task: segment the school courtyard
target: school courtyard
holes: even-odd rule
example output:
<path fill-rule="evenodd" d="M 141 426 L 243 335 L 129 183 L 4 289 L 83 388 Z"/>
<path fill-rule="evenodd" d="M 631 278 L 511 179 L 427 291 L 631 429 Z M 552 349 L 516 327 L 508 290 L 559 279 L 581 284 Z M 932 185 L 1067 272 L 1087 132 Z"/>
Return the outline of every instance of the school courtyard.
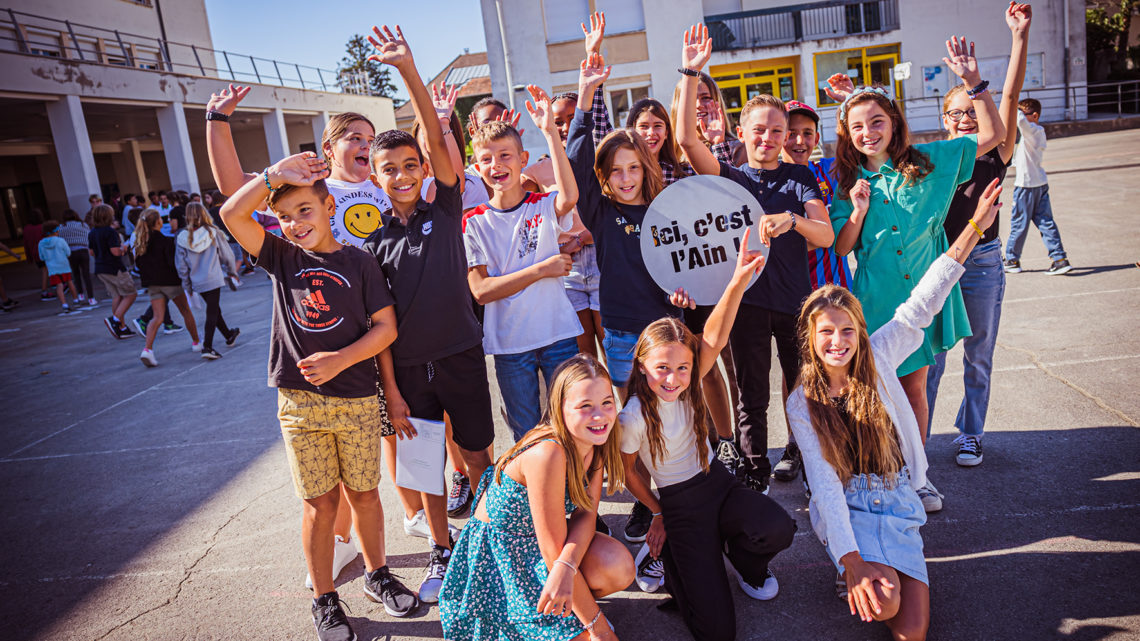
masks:
<path fill-rule="evenodd" d="M 0 639 L 314 639 L 300 543 L 300 504 L 293 492 L 275 417 L 275 392 L 265 386 L 271 290 L 260 272 L 221 300 L 227 321 L 243 329 L 238 344 L 213 363 L 190 352 L 187 333 L 158 337 L 156 370 L 139 363 L 140 338 L 115 342 L 101 324 L 109 306 L 67 317 L 56 317 L 57 302 L 38 302 L 36 274 L 6 264 L 0 274 L 22 306 L 0 317 L 1 389 L 0 448 Z M 1046 158 L 1054 210 L 1074 270 L 1066 276 L 1047 277 L 1048 260 L 1037 233 L 1031 230 L 1023 257 L 1026 272 L 1008 277 L 985 445 L 985 464 L 968 470 L 954 464 L 953 419 L 962 390 L 960 348 L 952 352 L 928 450 L 931 478 L 947 498 L 923 530 L 932 585 L 931 639 L 1106 640 L 1140 639 L 1140 342 L 1140 229 L 1140 129 L 1051 140 Z M 810 526 L 801 484 L 773 483 L 772 494 L 800 523 L 794 545 L 772 563 L 782 591 L 772 602 L 754 602 L 735 589 L 739 639 L 887 639 L 886 629 L 859 623 L 833 593 L 834 572 Z M 342 572 L 338 586 L 360 639 L 420 640 L 441 637 L 437 608 L 424 606 L 410 618 L 394 619 L 362 595 L 361 559 Z M 621 640 L 690 639 L 678 616 L 654 608 L 665 597 L 631 588 L 602 603 Z M 398 502 L 386 474 L 381 487 L 386 516 L 389 565 L 414 589 L 423 577 L 427 541 L 404 536 Z M 626 494 L 601 505 L 609 525 L 619 532 L 632 500 Z M 784 420 L 777 401 L 770 411 L 773 460 L 780 455 Z M 1002 237 L 1007 236 L 1012 177 L 1003 196 Z M 496 451 L 504 451 L 510 434 L 500 417 Z"/>

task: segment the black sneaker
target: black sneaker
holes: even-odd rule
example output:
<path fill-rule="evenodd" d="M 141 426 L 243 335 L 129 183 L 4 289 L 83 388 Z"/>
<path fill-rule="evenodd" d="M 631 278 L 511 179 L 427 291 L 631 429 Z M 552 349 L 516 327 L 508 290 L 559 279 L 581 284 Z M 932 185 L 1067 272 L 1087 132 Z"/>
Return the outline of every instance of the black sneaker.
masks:
<path fill-rule="evenodd" d="M 202 358 L 208 360 L 217 360 L 223 356 L 218 352 L 212 348 L 203 348 L 201 355 Z"/>
<path fill-rule="evenodd" d="M 233 346 L 240 333 L 240 328 L 235 327 L 230 330 L 230 335 L 225 337 L 225 342 L 226 346 Z"/>
<path fill-rule="evenodd" d="M 144 335 L 147 333 L 147 329 L 148 323 L 144 321 L 142 317 L 139 317 L 134 320 L 134 322 L 140 333 Z"/>
<path fill-rule="evenodd" d="M 119 326 L 118 322 L 111 316 L 104 318 L 104 324 L 113 337 L 117 339 L 121 338 L 119 331 Z"/>
<path fill-rule="evenodd" d="M 1067 273 L 1073 268 L 1067 259 L 1054 260 L 1050 267 L 1046 272 L 1047 275 L 1059 275 Z"/>
<path fill-rule="evenodd" d="M 333 591 L 322 595 L 315 600 L 312 606 L 312 614 L 319 641 L 356 641 L 357 637 L 349 624 L 337 592 Z"/>
<path fill-rule="evenodd" d="M 763 475 L 744 472 L 739 477 L 743 484 L 750 489 L 761 493 L 767 495 L 769 490 L 768 475 Z"/>
<path fill-rule="evenodd" d="M 733 440 L 729 439 L 721 439 L 717 448 L 716 455 L 719 461 L 724 465 L 727 470 L 735 475 L 739 467 L 741 459 L 740 451 Z"/>
<path fill-rule="evenodd" d="M 1003 269 L 1005 273 L 1021 273 L 1022 271 L 1019 260 L 1015 259 L 1008 259 L 1003 262 Z"/>
<path fill-rule="evenodd" d="M 247 265 L 241 269 L 240 274 L 245 275 L 251 274 L 255 272 L 255 268 L 251 265 Z"/>
<path fill-rule="evenodd" d="M 652 514 L 648 507 L 639 501 L 634 504 L 624 529 L 624 537 L 628 542 L 635 543 L 644 542 L 651 524 L 652 518 Z"/>
<path fill-rule="evenodd" d="M 457 470 L 452 473 L 452 483 L 447 503 L 447 512 L 449 517 L 456 518 L 462 518 L 467 516 L 472 502 L 472 495 L 470 485 L 470 480 Z"/>
<path fill-rule="evenodd" d="M 796 443 L 790 442 L 785 449 L 783 454 L 780 460 L 774 468 L 773 475 L 777 481 L 787 482 L 795 480 L 801 471 L 802 465 L 802 459 Z"/>
<path fill-rule="evenodd" d="M 419 606 L 419 598 L 391 574 L 388 566 L 383 566 L 365 575 L 364 591 L 367 598 L 372 601 L 383 605 L 385 610 L 390 616 L 401 617 L 407 616 Z"/>
<path fill-rule="evenodd" d="M 599 513 L 596 517 L 596 526 L 595 528 L 597 532 L 610 536 L 612 535 L 611 531 L 608 525 L 602 518 Z"/>
<path fill-rule="evenodd" d="M 122 325 L 117 328 L 117 333 L 116 337 L 120 339 L 135 337 L 139 335 L 124 325 Z"/>
<path fill-rule="evenodd" d="M 163 324 L 163 334 L 169 335 L 183 330 L 183 327 L 172 322 L 168 322 Z"/>
<path fill-rule="evenodd" d="M 14 308 L 19 305 L 19 301 L 12 299 L 5 299 L 0 305 L 0 309 L 3 309 L 4 311 L 8 311 Z"/>

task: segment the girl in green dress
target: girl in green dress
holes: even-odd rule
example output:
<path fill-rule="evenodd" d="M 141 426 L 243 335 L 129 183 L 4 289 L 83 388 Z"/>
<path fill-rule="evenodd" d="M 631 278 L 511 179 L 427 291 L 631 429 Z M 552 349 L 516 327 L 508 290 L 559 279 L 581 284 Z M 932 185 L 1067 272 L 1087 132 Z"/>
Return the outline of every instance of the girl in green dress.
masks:
<path fill-rule="evenodd" d="M 595 532 L 595 520 L 605 472 L 611 494 L 622 489 L 625 477 L 619 449 L 620 435 L 610 375 L 592 356 L 579 354 L 560 365 L 553 376 L 543 423 L 526 434 L 484 474 L 475 498 L 474 512 L 455 547 L 438 601 L 445 639 L 543 640 L 618 641 L 595 599 L 625 589 L 634 579 L 634 562 L 626 547 L 609 536 Z"/>
<path fill-rule="evenodd" d="M 838 115 L 835 171 L 838 188 L 829 213 L 836 234 L 835 251 L 842 256 L 854 251 L 857 264 L 852 290 L 863 304 L 868 330 L 872 333 L 891 319 L 895 309 L 905 301 L 921 276 L 948 245 L 943 225 L 957 186 L 971 178 L 976 158 L 984 155 L 1001 142 L 1005 132 L 986 82 L 980 76 L 973 43 L 955 36 L 946 42 L 948 57 L 942 60 L 962 81 L 977 113 L 978 134 L 911 146 L 906 122 L 897 104 L 880 88 L 865 87 L 855 90 L 845 75 L 829 79 L 833 97 L 843 100 Z M 956 284 L 942 311 L 927 329 L 925 343 L 900 365 L 896 372 L 917 418 L 924 444 L 928 420 L 926 376 L 935 354 L 947 350 L 971 332 L 960 288 Z M 928 512 L 941 509 L 941 497 L 930 482 L 918 492 Z"/>

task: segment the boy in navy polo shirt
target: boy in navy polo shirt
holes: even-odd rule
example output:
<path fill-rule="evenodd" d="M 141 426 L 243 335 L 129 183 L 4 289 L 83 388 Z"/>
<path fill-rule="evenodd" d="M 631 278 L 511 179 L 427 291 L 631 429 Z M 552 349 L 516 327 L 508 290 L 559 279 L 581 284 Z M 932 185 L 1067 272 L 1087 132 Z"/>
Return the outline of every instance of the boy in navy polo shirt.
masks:
<path fill-rule="evenodd" d="M 709 60 L 712 42 L 705 28 L 692 27 L 685 35 L 682 60 L 684 77 L 677 104 L 689 106 L 678 113 L 677 138 L 691 164 L 698 173 L 720 175 L 746 187 L 757 198 L 765 212 L 758 222 L 760 240 L 771 247 L 767 266 L 753 286 L 745 293 L 730 340 L 740 394 L 738 439 L 743 458 L 740 474 L 747 485 L 766 494 L 772 465 L 767 457 L 767 417 L 772 336 L 776 339 L 780 366 L 789 389 L 793 388 L 800 368 L 796 319 L 801 303 L 811 292 L 807 266 L 808 243 L 816 247 L 830 247 L 835 239 L 816 179 L 809 168 L 779 160 L 789 127 L 784 102 L 765 93 L 748 101 L 741 110 L 737 134 L 746 145 L 748 164 L 739 169 L 719 162 L 698 137 L 696 118 L 696 93 L 700 70 Z"/>
<path fill-rule="evenodd" d="M 482 346 L 483 332 L 473 312 L 467 281 L 467 263 L 462 234 L 462 200 L 459 177 L 446 148 L 443 130 L 430 96 L 415 67 L 411 52 L 398 26 L 395 35 L 386 27 L 373 30 L 371 41 L 381 62 L 394 66 L 406 84 L 417 119 L 422 122 L 435 176 L 436 198 L 431 204 L 420 198 L 424 176 L 423 155 L 414 137 L 404 131 L 390 130 L 375 136 L 370 152 L 373 179 L 389 196 L 393 207 L 382 215 L 382 225 L 365 240 L 364 248 L 377 258 L 395 299 L 398 334 L 390 349 L 381 354 L 381 378 L 391 421 L 398 431 L 411 430 L 406 417 L 442 421 L 445 410 L 451 419 L 453 436 L 473 481 L 492 465 L 488 449 L 495 438 L 487 372 Z M 422 602 L 437 602 L 451 548 L 445 495 L 421 494 L 432 537 L 432 548 L 427 572 L 418 592 Z"/>

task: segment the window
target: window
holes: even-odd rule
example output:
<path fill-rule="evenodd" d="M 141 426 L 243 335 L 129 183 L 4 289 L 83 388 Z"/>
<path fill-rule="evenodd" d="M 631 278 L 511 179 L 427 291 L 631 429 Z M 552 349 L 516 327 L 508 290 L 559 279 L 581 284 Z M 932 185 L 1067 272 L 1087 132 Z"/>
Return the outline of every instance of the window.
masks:
<path fill-rule="evenodd" d="M 645 30 L 645 21 L 642 0 L 595 0 L 596 11 L 604 12 L 606 17 L 606 32 L 615 34 Z M 581 31 L 579 27 L 577 37 L 581 37 Z"/>
<path fill-rule="evenodd" d="M 762 94 L 776 95 L 783 100 L 795 99 L 795 68 L 790 65 L 783 66 L 772 60 L 759 60 L 750 62 L 719 66 L 710 69 L 710 73 L 722 93 L 729 116 L 737 116 L 745 103 L 750 99 Z"/>
<path fill-rule="evenodd" d="M 619 128 L 624 126 L 626 119 L 633 104 L 642 99 L 649 97 L 648 86 L 640 86 L 613 90 L 609 91 L 610 111 L 613 118 L 614 125 Z M 607 14 L 607 30 L 609 25 L 609 19 Z"/>
<path fill-rule="evenodd" d="M 881 85 L 892 98 L 901 97 L 902 84 L 894 80 L 893 69 L 899 61 L 899 44 L 820 53 L 814 56 L 815 75 L 818 106 L 836 105 L 826 94 L 827 80 L 833 74 L 844 73 L 850 77 L 856 86 L 871 85 Z"/>
<path fill-rule="evenodd" d="M 582 39 L 582 33 L 580 25 L 589 20 L 590 8 L 589 0 L 543 0 L 542 5 L 546 31 L 546 39 L 548 43 L 563 42 Z M 611 31 L 609 24 L 611 17 L 607 13 L 607 32 Z"/>

